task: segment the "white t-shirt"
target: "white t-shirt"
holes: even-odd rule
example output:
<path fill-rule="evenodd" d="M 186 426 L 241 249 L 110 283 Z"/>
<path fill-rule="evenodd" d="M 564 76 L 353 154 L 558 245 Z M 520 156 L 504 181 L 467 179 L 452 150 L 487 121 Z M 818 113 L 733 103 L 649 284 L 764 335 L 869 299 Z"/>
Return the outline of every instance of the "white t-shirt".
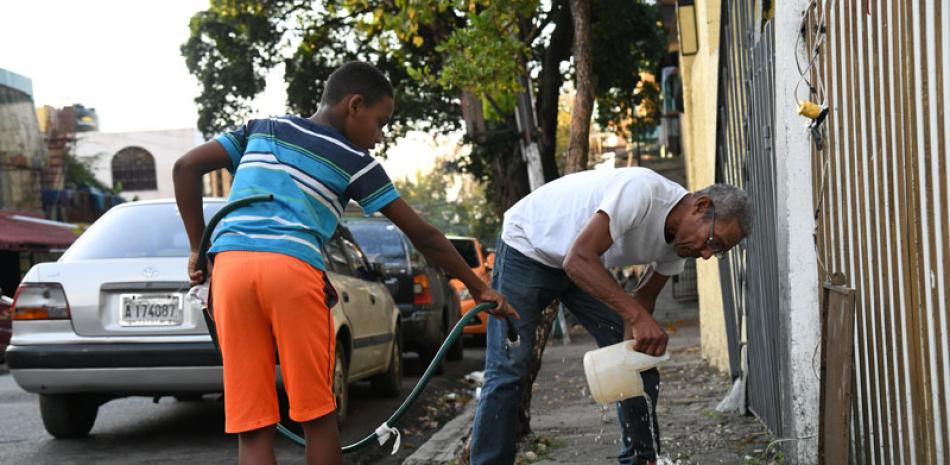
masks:
<path fill-rule="evenodd" d="M 584 171 L 565 176 L 546 184 L 522 199 L 505 213 L 501 239 L 523 254 L 547 266 L 561 269 L 565 258 L 576 237 L 598 210 L 608 214 L 610 234 L 614 244 L 600 257 L 606 267 L 653 264 L 656 272 L 669 276 L 679 274 L 684 269 L 685 259 L 676 255 L 674 247 L 666 242 L 664 232 L 666 219 L 671 210 L 688 192 L 681 186 L 646 168 L 633 167 Z"/>

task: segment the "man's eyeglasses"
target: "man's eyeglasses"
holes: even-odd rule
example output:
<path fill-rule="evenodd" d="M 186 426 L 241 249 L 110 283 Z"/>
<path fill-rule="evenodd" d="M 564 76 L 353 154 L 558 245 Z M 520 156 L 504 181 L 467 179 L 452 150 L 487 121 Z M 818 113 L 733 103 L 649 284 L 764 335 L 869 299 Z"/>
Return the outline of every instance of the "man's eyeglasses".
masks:
<path fill-rule="evenodd" d="M 712 219 L 709 236 L 706 242 L 706 246 L 713 251 L 714 255 L 719 259 L 725 259 L 727 255 L 728 250 L 721 250 L 720 246 L 714 237 L 715 215 L 715 206 L 711 206 L 712 210 Z"/>

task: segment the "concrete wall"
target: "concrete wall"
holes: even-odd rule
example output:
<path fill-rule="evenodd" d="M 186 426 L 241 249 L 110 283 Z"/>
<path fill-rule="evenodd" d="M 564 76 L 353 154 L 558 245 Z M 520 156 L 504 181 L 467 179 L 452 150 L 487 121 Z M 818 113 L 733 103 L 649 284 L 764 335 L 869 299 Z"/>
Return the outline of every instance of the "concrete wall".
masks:
<path fill-rule="evenodd" d="M 692 192 L 714 183 L 715 168 L 716 114 L 718 82 L 720 11 L 720 0 L 698 0 L 696 4 L 699 41 L 698 54 L 691 56 L 681 56 L 680 67 L 684 91 L 684 113 L 681 119 L 688 187 Z M 729 364 L 722 299 L 717 259 L 713 258 L 707 261 L 697 259 L 697 281 L 699 300 L 702 348 L 704 357 L 715 367 L 728 373 Z"/>
<path fill-rule="evenodd" d="M 126 147 L 141 147 L 150 153 L 155 160 L 157 189 L 144 191 L 124 191 L 120 194 L 129 201 L 135 197 L 142 200 L 174 197 L 174 189 L 172 179 L 172 169 L 175 161 L 190 149 L 204 142 L 203 138 L 196 128 L 114 133 L 90 132 L 77 134 L 76 155 L 82 158 L 92 159 L 94 173 L 99 180 L 108 186 L 113 186 L 111 163 L 117 152 Z"/>
<path fill-rule="evenodd" d="M 814 229 L 813 192 L 811 141 L 806 128 L 807 120 L 797 114 L 794 91 L 800 80 L 794 57 L 796 53 L 807 63 L 806 47 L 795 48 L 801 25 L 801 14 L 807 7 L 810 0 L 788 0 L 776 3 L 775 26 L 774 72 L 776 218 L 778 265 L 781 282 L 779 301 L 788 349 L 786 392 L 791 395 L 783 403 L 786 436 L 799 439 L 786 444 L 788 464 L 818 464 L 819 383 L 813 358 L 821 333 L 818 266 L 813 235 Z"/>
<path fill-rule="evenodd" d="M 29 79 L 0 69 L 0 123 L 0 209 L 7 209 L 41 211 L 42 207 L 40 191 L 42 170 L 46 163 L 46 148 L 38 124 L 31 95 L 25 92 L 30 89 Z"/>

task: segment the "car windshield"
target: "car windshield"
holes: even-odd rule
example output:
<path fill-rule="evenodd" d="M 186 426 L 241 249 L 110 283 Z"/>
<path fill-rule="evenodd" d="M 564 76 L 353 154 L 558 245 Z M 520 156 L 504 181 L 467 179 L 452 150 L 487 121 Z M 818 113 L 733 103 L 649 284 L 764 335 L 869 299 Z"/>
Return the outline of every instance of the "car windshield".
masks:
<path fill-rule="evenodd" d="M 389 223 L 373 221 L 349 221 L 346 225 L 370 262 L 382 263 L 392 265 L 400 265 L 405 266 L 408 262 L 401 235 L 395 225 Z"/>
<path fill-rule="evenodd" d="M 96 259 L 136 258 L 147 257 L 188 257 L 190 252 L 190 244 L 176 203 L 156 203 L 125 206 L 113 209 L 104 215 L 85 231 L 65 253 L 62 258 L 63 262 Z M 221 202 L 205 203 L 204 214 L 206 221 L 225 204 Z"/>
<path fill-rule="evenodd" d="M 475 243 L 475 241 L 468 239 L 451 239 L 451 241 L 459 253 L 470 267 L 475 268 L 480 265 Z"/>

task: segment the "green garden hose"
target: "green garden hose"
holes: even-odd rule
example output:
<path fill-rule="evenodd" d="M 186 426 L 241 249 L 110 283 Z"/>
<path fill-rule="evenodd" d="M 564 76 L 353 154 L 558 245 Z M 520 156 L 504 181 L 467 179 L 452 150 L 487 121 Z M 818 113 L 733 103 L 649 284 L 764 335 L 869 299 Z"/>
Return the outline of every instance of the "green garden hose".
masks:
<path fill-rule="evenodd" d="M 497 305 L 493 302 L 485 302 L 476 306 L 463 315 L 450 332 L 435 355 L 432 361 L 408 396 L 392 415 L 374 432 L 357 442 L 343 447 L 342 453 L 352 453 L 376 442 L 382 445 L 388 440 L 391 433 L 399 434 L 393 426 L 419 397 L 442 362 L 446 353 L 462 334 L 465 325 L 479 313 L 488 311 Z M 209 221 L 203 234 L 196 263 L 196 270 L 203 271 L 207 278 L 207 252 L 210 246 L 212 233 L 220 220 L 233 210 L 260 201 L 272 200 L 273 196 L 268 194 L 251 196 L 231 202 L 220 209 Z M 209 298 L 208 305 L 203 313 L 215 349 L 220 353 L 213 317 L 212 303 Z M 277 429 L 283 436 L 300 446 L 306 446 L 305 439 L 281 424 L 277 424 Z M 512 348 L 519 344 L 520 340 L 510 318 L 506 319 L 508 343 Z"/>
<path fill-rule="evenodd" d="M 486 302 L 478 305 L 467 312 L 456 324 L 448 335 L 431 362 L 408 396 L 390 417 L 386 421 L 377 431 L 370 434 L 359 441 L 341 448 L 344 454 L 354 452 L 376 442 L 385 443 L 389 435 L 385 436 L 383 441 L 379 441 L 380 437 L 380 430 L 390 430 L 418 398 L 429 382 L 440 364 L 441 364 L 446 353 L 462 334 L 465 325 L 474 318 L 477 313 L 486 312 L 495 306 L 495 302 Z M 288 429 L 283 425 L 278 423 L 277 429 L 283 436 L 301 446 L 305 446 L 305 439 Z"/>

